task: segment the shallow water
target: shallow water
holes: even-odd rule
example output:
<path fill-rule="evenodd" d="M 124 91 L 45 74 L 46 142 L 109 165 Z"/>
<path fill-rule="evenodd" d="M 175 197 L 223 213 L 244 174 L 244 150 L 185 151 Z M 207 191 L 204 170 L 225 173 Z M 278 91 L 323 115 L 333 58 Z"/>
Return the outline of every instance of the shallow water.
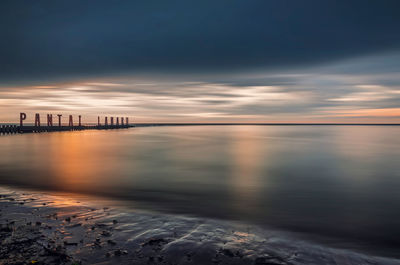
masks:
<path fill-rule="evenodd" d="M 23 264 L 30 260 L 45 264 L 135 264 L 139 265 L 158 264 L 190 265 L 204 264 L 227 265 L 252 265 L 256 264 L 283 265 L 363 265 L 367 264 L 392 265 L 400 265 L 400 259 L 392 259 L 360 254 L 353 251 L 325 247 L 300 240 L 280 231 L 266 230 L 256 226 L 214 219 L 190 217 L 173 214 L 165 214 L 139 210 L 120 205 L 120 201 L 91 196 L 61 192 L 46 192 L 0 187 L 0 223 L 2 244 L 0 248 L 5 255 L 0 255 L 0 264 Z"/>
<path fill-rule="evenodd" d="M 396 126 L 181 126 L 177 127 L 153 127 L 124 130 L 69 132 L 5 136 L 0 137 L 0 182 L 4 184 L 46 189 L 98 194 L 116 197 L 132 202 L 135 207 L 175 213 L 231 219 L 289 231 L 300 232 L 338 247 L 357 249 L 382 255 L 399 257 L 400 237 L 400 189 L 400 127 Z"/>

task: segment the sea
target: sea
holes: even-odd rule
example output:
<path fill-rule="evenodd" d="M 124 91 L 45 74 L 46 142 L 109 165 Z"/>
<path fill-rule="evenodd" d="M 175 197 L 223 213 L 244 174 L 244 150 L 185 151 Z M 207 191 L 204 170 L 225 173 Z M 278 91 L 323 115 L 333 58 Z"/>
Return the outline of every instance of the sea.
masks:
<path fill-rule="evenodd" d="M 400 258 L 400 126 L 355 125 L 196 125 L 192 126 L 150 126 L 116 130 L 97 130 L 9 135 L 0 136 L 0 185 L 38 190 L 93 195 L 120 201 L 134 208 L 171 214 L 245 223 L 266 229 L 291 233 L 302 239 L 319 244 L 380 256 Z"/>

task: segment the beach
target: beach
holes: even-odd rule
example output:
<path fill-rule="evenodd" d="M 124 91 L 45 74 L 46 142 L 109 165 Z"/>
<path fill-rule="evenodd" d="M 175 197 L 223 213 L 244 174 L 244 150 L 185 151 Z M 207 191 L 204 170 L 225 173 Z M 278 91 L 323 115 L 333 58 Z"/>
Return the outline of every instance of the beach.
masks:
<path fill-rule="evenodd" d="M 290 264 L 400 264 L 400 260 L 375 257 L 354 252 L 326 247 L 294 238 L 282 232 L 263 229 L 257 226 L 219 220 L 136 210 L 126 206 L 113 206 L 113 202 L 104 199 L 85 197 L 72 194 L 53 193 L 2 187 L 0 191 L 0 215 L 1 233 L 0 264 L 258 264 L 279 265 Z"/>

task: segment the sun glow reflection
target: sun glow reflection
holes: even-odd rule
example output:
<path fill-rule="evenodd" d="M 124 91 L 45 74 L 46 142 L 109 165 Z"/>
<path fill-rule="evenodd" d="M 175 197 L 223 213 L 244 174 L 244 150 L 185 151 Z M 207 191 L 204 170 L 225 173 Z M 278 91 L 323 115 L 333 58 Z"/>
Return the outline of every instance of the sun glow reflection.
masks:
<path fill-rule="evenodd" d="M 118 164 L 114 159 L 112 164 L 107 157 L 110 157 L 117 147 L 111 144 L 98 144 L 97 140 L 107 142 L 107 136 L 103 133 L 97 133 L 96 137 L 97 141 L 87 141 L 87 134 L 92 133 L 85 130 L 85 132 L 70 133 L 71 135 L 67 133 L 53 134 L 47 136 L 51 138 L 49 160 L 49 165 L 52 172 L 56 178 L 54 178 L 55 184 L 64 190 L 85 190 L 94 188 L 101 183 L 109 183 L 106 178 L 112 175 L 113 170 L 118 170 Z"/>
<path fill-rule="evenodd" d="M 233 130 L 233 141 L 231 141 L 233 145 L 231 151 L 233 164 L 232 167 L 232 179 L 233 205 L 238 211 L 244 213 L 252 211 L 252 207 L 255 207 L 258 202 L 259 194 L 262 180 L 260 179 L 262 170 L 261 166 L 266 159 L 264 152 L 258 142 L 257 138 L 261 137 L 261 128 L 256 126 L 249 128 L 242 128 L 238 127 Z"/>

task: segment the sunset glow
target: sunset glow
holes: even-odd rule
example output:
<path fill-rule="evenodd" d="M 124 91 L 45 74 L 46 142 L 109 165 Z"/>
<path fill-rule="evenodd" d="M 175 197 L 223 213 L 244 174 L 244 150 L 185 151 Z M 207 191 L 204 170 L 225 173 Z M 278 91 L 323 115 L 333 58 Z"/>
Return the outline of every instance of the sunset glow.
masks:
<path fill-rule="evenodd" d="M 204 76 L 177 76 L 173 79 L 155 75 L 154 78 L 148 77 L 111 76 L 88 80 L 81 80 L 40 84 L 0 87 L 0 121 L 5 122 L 15 122 L 20 111 L 31 113 L 45 113 L 76 114 L 85 113 L 84 122 L 96 122 L 98 115 L 111 115 L 128 114 L 134 118 L 135 122 L 261 122 L 317 122 L 332 122 L 355 123 L 359 122 L 384 123 L 396 123 L 400 121 L 398 102 L 400 102 L 400 79 L 397 74 L 382 74 L 378 72 L 350 74 L 338 73 L 341 69 L 350 67 L 355 71 L 363 67 L 364 57 L 350 61 L 337 62 L 323 68 L 311 68 L 281 73 L 264 72 L 260 71 L 252 74 L 244 73 L 235 76 L 223 75 L 204 80 Z M 370 62 L 372 68 L 375 62 Z M 400 57 L 397 53 L 394 58 Z"/>
<path fill-rule="evenodd" d="M 226 1 L 206 0 L 116 0 L 1 0 L 0 5 L 0 188 L 0 264 L 50 264 L 71 265 L 102 264 L 217 265 L 230 264 L 363 265 L 367 264 L 400 265 L 400 167 L 400 0 L 230 0 Z"/>

